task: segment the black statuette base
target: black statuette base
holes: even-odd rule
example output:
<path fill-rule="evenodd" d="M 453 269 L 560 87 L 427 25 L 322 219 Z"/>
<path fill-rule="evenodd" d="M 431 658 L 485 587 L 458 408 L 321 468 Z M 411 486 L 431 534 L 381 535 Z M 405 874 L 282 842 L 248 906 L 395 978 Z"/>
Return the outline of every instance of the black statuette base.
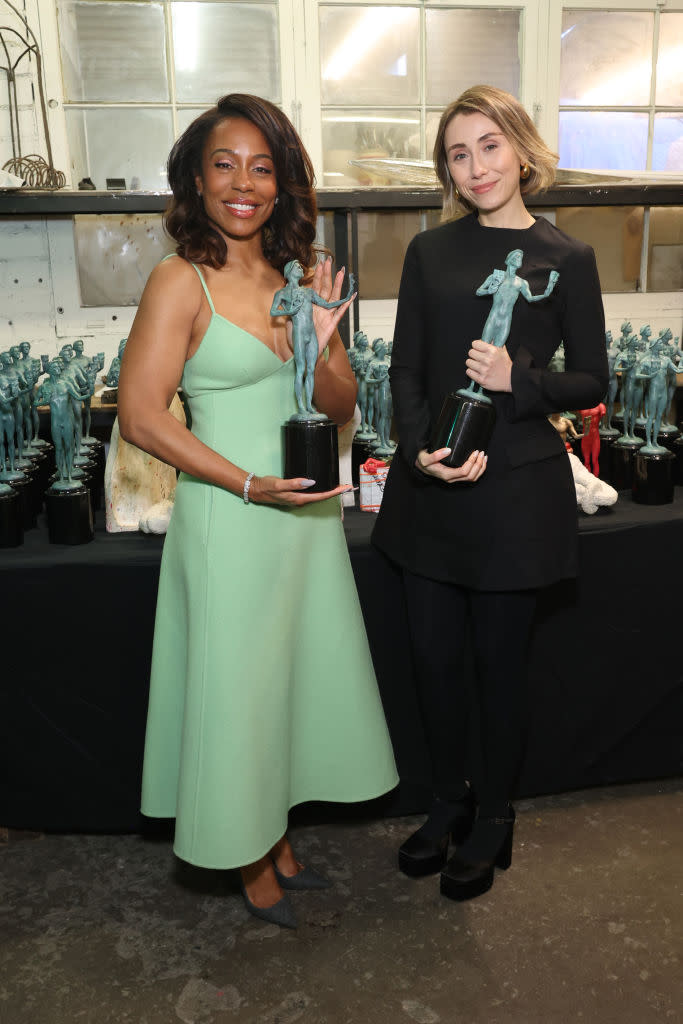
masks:
<path fill-rule="evenodd" d="M 631 489 L 633 481 L 633 471 L 634 459 L 640 445 L 633 443 L 615 443 L 610 446 L 609 454 L 610 464 L 610 485 L 618 491 Z"/>
<path fill-rule="evenodd" d="M 451 448 L 450 455 L 441 460 L 442 464 L 455 468 L 461 466 L 474 451 L 486 451 L 494 428 L 496 417 L 495 406 L 489 401 L 482 401 L 475 395 L 466 395 L 462 393 L 450 393 L 444 400 L 438 419 L 433 429 L 429 444 L 429 451 L 435 451 L 443 447 Z"/>
<path fill-rule="evenodd" d="M 12 493 L 0 493 L 0 548 L 10 548 L 20 546 L 24 539 L 23 510 L 22 499 L 17 491 L 13 489 Z"/>
<path fill-rule="evenodd" d="M 352 443 L 351 464 L 352 472 L 351 476 L 353 485 L 359 487 L 359 476 L 360 466 L 369 458 L 373 457 L 373 451 L 371 445 L 367 442 L 354 439 Z"/>
<path fill-rule="evenodd" d="M 334 489 L 339 485 L 338 433 L 336 424 L 329 420 L 304 420 L 300 421 L 289 421 L 283 425 L 284 465 L 284 479 L 299 477 L 315 480 L 315 484 L 305 490 L 309 493 L 319 493 Z"/>
<path fill-rule="evenodd" d="M 679 436 L 672 444 L 672 448 L 676 461 L 674 468 L 674 484 L 683 485 L 683 437 Z"/>
<path fill-rule="evenodd" d="M 599 467 L 599 478 L 605 482 L 611 484 L 612 463 L 610 450 L 618 434 L 613 435 L 600 436 Z"/>
<path fill-rule="evenodd" d="M 672 503 L 674 496 L 674 486 L 673 477 L 675 461 L 675 456 L 669 451 L 658 453 L 644 453 L 640 450 L 635 456 L 633 474 L 632 493 L 634 502 L 650 505 L 659 505 Z"/>
<path fill-rule="evenodd" d="M 71 490 L 57 490 L 50 487 L 45 495 L 48 525 L 48 534 L 50 543 L 69 544 L 73 545 L 87 543 L 94 539 L 92 508 L 88 487 L 81 485 Z"/>

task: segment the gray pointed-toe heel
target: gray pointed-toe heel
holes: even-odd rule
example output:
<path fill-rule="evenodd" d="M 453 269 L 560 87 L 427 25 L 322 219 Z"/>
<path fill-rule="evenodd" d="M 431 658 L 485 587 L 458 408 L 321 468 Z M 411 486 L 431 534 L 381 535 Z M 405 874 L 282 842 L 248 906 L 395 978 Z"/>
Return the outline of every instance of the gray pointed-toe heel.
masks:
<path fill-rule="evenodd" d="M 249 912 L 256 917 L 279 926 L 294 929 L 298 927 L 297 917 L 285 893 L 278 902 L 269 907 L 259 907 L 250 900 L 242 883 L 242 893 L 245 905 Z"/>
<path fill-rule="evenodd" d="M 315 890 L 322 890 L 332 887 L 332 882 L 309 866 L 305 866 L 293 876 L 288 876 L 284 875 L 280 872 L 275 864 L 273 864 L 275 875 L 281 888 L 292 891 Z"/>

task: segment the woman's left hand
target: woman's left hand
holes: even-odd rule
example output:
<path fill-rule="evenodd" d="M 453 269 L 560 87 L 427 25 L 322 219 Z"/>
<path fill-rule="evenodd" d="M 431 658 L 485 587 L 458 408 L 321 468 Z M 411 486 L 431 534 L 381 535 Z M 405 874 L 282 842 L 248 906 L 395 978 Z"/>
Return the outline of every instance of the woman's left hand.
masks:
<path fill-rule="evenodd" d="M 339 322 L 350 306 L 356 294 L 340 306 L 330 310 L 313 303 L 313 320 L 319 347 L 319 356 L 324 351 L 336 329 Z M 338 301 L 341 297 L 341 292 L 346 268 L 341 268 L 332 280 L 332 260 L 328 258 L 316 265 L 313 278 L 310 287 L 323 299 L 328 302 Z"/>
<path fill-rule="evenodd" d="M 467 374 L 474 382 L 491 391 L 506 392 L 511 392 L 511 372 L 512 362 L 505 346 L 499 347 L 479 339 L 472 342 L 466 362 Z"/>

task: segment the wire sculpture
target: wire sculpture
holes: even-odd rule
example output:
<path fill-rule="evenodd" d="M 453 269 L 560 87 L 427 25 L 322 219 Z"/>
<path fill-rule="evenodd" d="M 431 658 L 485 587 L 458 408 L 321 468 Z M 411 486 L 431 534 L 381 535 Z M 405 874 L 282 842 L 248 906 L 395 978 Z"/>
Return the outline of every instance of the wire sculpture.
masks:
<path fill-rule="evenodd" d="M 66 186 L 66 177 L 64 173 L 54 168 L 44 92 L 41 55 L 37 40 L 24 15 L 8 0 L 0 0 L 17 16 L 25 27 L 27 35 L 23 36 L 18 30 L 10 26 L 0 26 L 0 46 L 8 63 L 0 68 L 6 74 L 8 91 L 12 158 L 3 165 L 3 169 L 19 177 L 32 190 L 56 190 Z M 43 129 L 47 151 L 47 161 L 38 154 L 22 155 L 16 80 L 16 70 L 23 57 L 35 57 Z M 23 48 L 13 63 L 7 36 L 16 37 Z"/>

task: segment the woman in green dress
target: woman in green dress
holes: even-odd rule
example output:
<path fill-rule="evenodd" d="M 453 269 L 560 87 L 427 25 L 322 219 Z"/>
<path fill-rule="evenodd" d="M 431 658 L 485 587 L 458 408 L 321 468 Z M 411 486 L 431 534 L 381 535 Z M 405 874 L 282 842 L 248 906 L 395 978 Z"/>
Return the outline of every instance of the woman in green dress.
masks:
<path fill-rule="evenodd" d="M 188 862 L 210 868 L 240 868 L 246 904 L 252 914 L 292 927 L 296 921 L 284 890 L 327 886 L 326 880 L 298 862 L 286 836 L 288 808 L 309 800 L 354 801 L 376 797 L 397 784 L 393 756 L 376 685 L 341 524 L 339 487 L 326 493 L 309 493 L 310 479 L 281 479 L 281 426 L 296 410 L 291 334 L 288 318 L 271 316 L 272 297 L 284 285 L 283 268 L 291 260 L 313 267 L 316 208 L 311 163 L 290 123 L 278 108 L 256 97 L 233 94 L 194 121 L 175 144 L 167 165 L 173 198 L 165 220 L 178 252 L 155 268 L 147 283 L 122 361 L 119 389 L 119 423 L 122 437 L 180 470 L 173 515 L 165 542 L 158 597 L 143 777 L 142 810 L 146 815 L 176 818 L 174 851 Z M 313 395 L 316 407 L 340 425 L 353 416 L 357 386 L 336 327 L 349 302 L 335 308 L 313 307 L 319 351 Z M 333 278 L 329 260 L 308 273 L 308 282 L 327 304 L 341 299 L 342 271 Z M 179 384 L 190 406 L 192 430 L 178 423 L 167 410 Z"/>

